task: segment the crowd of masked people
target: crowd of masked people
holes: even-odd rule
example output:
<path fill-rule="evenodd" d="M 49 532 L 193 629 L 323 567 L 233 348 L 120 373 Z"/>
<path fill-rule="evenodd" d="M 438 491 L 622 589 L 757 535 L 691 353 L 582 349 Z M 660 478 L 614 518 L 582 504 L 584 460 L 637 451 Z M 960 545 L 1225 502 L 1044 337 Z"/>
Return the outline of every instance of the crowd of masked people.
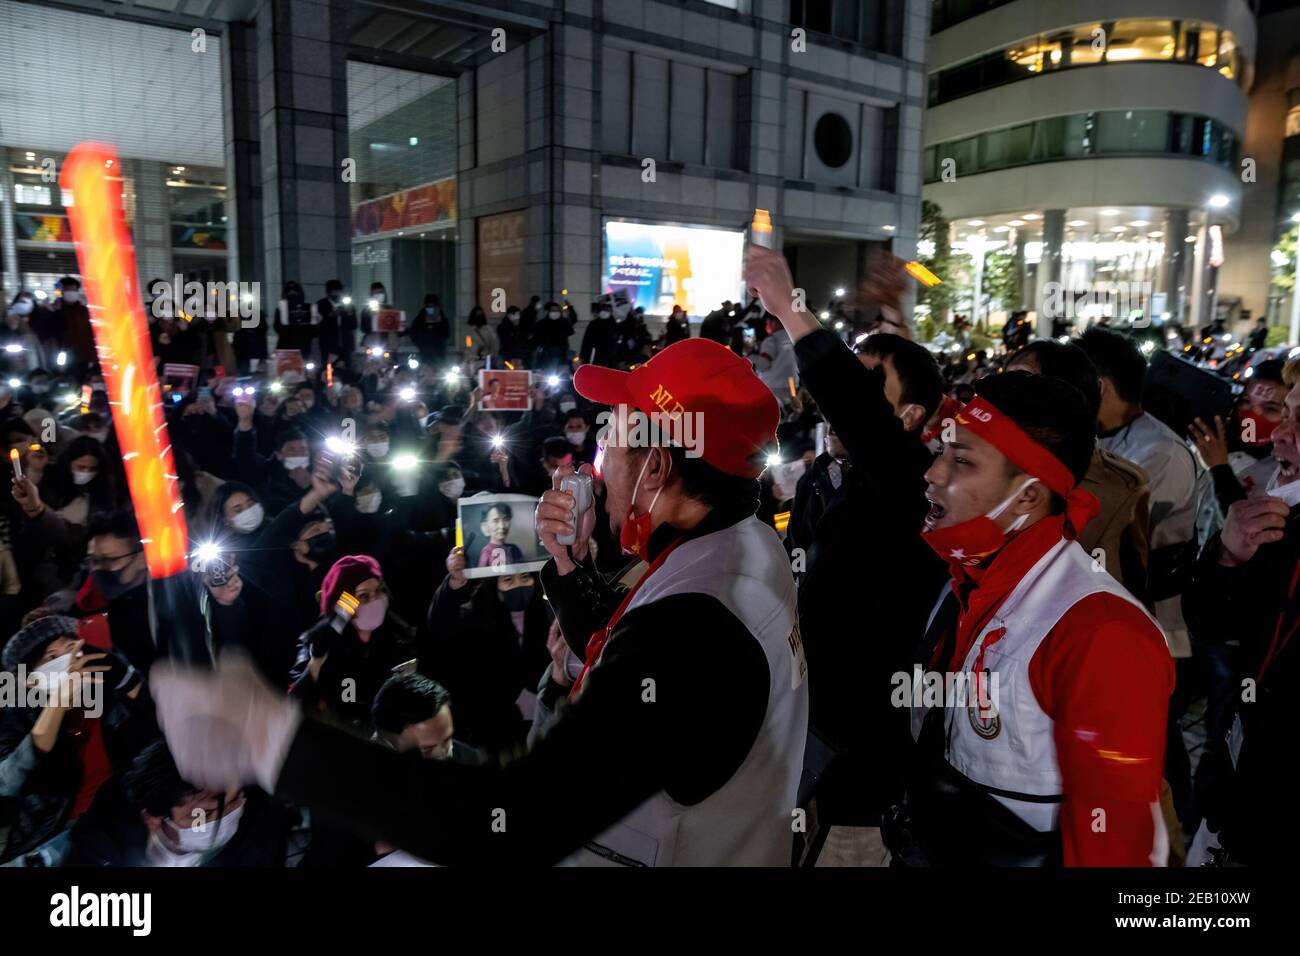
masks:
<path fill-rule="evenodd" d="M 457 546 L 457 501 L 477 493 L 541 495 L 558 469 L 596 461 L 598 410 L 571 390 L 575 363 L 631 368 L 693 332 L 683 309 L 653 321 L 618 295 L 593 302 L 585 327 L 571 303 L 532 301 L 490 316 L 477 306 L 455 331 L 434 294 L 397 329 L 379 321 L 388 296 L 379 283 L 360 304 L 336 281 L 313 306 L 298 283 L 288 283 L 272 321 L 244 326 L 149 308 L 156 360 L 198 365 L 199 379 L 165 392 L 164 407 L 194 560 L 179 574 L 151 580 L 79 283 L 69 276 L 52 306 L 21 293 L 6 309 L 8 384 L 0 383 L 0 420 L 15 476 L 0 516 L 0 632 L 4 672 L 99 673 L 105 707 L 93 718 L 63 700 L 0 709 L 0 865 L 370 865 L 394 849 L 358 839 L 346 825 L 249 789 L 215 793 L 182 780 L 155 723 L 146 677 L 162 656 L 202 663 L 237 648 L 274 684 L 329 721 L 418 759 L 484 762 L 531 746 L 581 670 L 532 572 L 467 578 L 477 559 Z M 746 357 L 781 405 L 780 452 L 763 478 L 759 515 L 784 537 L 799 587 L 799 626 L 810 672 L 810 725 L 800 805 L 816 807 L 822 840 L 832 825 L 898 828 L 916 758 L 908 713 L 893 700 L 896 674 L 909 672 L 952 570 L 919 533 L 939 505 L 926 494 L 963 403 L 1034 376 L 1086 411 L 1087 428 L 1053 438 L 1101 506 L 1077 537 L 1097 567 L 1157 621 L 1171 658 L 1169 687 L 1133 705 L 1159 715 L 1159 738 L 1139 741 L 1130 763 L 1098 764 L 1103 782 L 1128 794 L 1169 841 L 1167 858 L 1262 863 L 1285 848 L 1285 708 L 1294 683 L 1300 540 L 1290 509 L 1300 502 L 1300 365 L 1259 364 L 1231 416 L 1177 434 L 1141 406 L 1146 360 L 1134 341 L 1100 328 L 1069 342 L 1028 341 L 948 377 L 891 308 L 865 324 L 835 323 L 797 338 L 757 301 L 720 304 L 696 331 Z M 1065 863 L 1132 865 L 1148 858 L 1148 835 L 1120 816 L 1111 840 L 1066 839 Z M 536 370 L 527 411 L 491 411 L 475 386 L 475 371 L 504 364 Z M 1194 775 L 1179 723 L 1191 707 L 1205 707 L 1208 742 Z M 602 511 L 595 525 L 596 566 L 613 577 L 626 565 Z M 299 349 L 306 362 L 276 372 L 267 327 L 277 349 Z M 1096 822 L 1075 807 L 1060 829 Z M 1071 663 L 1053 692 L 1069 703 Z M 814 859 L 819 845 L 811 836 L 795 858 Z"/>
<path fill-rule="evenodd" d="M 163 285 L 151 283 L 145 304 L 192 554 L 185 572 L 151 581 L 80 281 L 69 275 L 45 301 L 23 291 L 6 306 L 0 422 L 14 471 L 0 515 L 0 633 L 5 673 L 81 673 L 103 690 L 104 706 L 97 716 L 54 694 L 37 707 L 12 699 L 0 710 L 0 865 L 366 865 L 393 849 L 357 840 L 346 826 L 251 791 L 218 793 L 182 781 L 157 728 L 146 683 L 151 664 L 161 656 L 203 662 L 233 649 L 244 651 L 267 679 L 324 716 L 384 745 L 426 759 L 476 762 L 526 747 L 582 667 L 561 636 L 533 572 L 466 577 L 478 558 L 457 547 L 457 501 L 480 492 L 539 496 L 559 467 L 590 464 L 596 456 L 596 410 L 571 389 L 575 361 L 630 367 L 691 332 L 680 307 L 652 335 L 643 312 L 618 295 L 595 301 L 581 338 L 573 334 L 579 318 L 571 303 L 531 301 L 490 317 L 476 306 L 462 325 L 463 349 L 434 294 L 395 328 L 380 320 L 389 298 L 379 282 L 355 305 L 343 283 L 332 280 L 314 303 L 291 281 L 274 307 L 251 323 L 174 302 Z M 491 411 L 474 383 L 478 368 L 537 369 L 527 412 Z M 602 519 L 597 534 L 601 568 L 617 571 L 623 563 Z M 174 381 L 162 373 L 169 363 L 199 368 L 197 379 Z M 294 348 L 303 359 L 277 371 L 273 355 Z M 509 529 L 509 505 L 488 516 Z"/>

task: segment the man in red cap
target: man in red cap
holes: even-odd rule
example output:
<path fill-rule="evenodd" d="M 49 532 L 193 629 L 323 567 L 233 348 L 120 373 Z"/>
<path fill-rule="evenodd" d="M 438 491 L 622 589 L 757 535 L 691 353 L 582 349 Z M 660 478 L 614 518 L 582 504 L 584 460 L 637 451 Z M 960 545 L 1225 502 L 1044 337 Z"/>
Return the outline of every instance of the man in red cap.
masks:
<path fill-rule="evenodd" d="M 788 865 L 797 821 L 796 794 L 807 730 L 807 682 L 796 618 L 795 588 L 788 559 L 775 533 L 755 518 L 760 474 L 780 416 L 774 398 L 745 361 L 718 344 L 696 339 L 674 344 L 629 374 L 585 365 L 574 378 L 578 392 L 614 408 L 602 437 L 602 475 L 612 527 L 625 552 L 650 564 L 631 590 L 620 594 L 599 577 L 588 553 L 595 512 L 574 516 L 572 497 L 556 489 L 546 493 L 537 510 L 537 529 L 553 557 L 541 574 L 566 634 L 587 665 L 546 735 L 527 756 L 476 767 L 406 759 L 307 718 L 241 662 L 221 661 L 213 674 L 165 664 L 150 675 L 161 723 L 182 774 L 199 784 L 257 780 L 277 795 L 352 821 L 359 832 L 435 862 L 572 862 L 610 865 Z M 573 533 L 573 546 L 559 545 L 556 536 Z"/>
<path fill-rule="evenodd" d="M 918 749 L 905 803 L 884 826 L 886 841 L 900 864 L 1163 866 L 1169 846 L 1159 810 L 1167 700 L 1173 686 L 1173 664 L 1161 629 L 1135 599 L 1075 542 L 1075 534 L 1098 512 L 1097 500 L 1077 486 L 1089 465 L 1094 441 L 1090 413 L 1080 392 L 1061 380 L 1010 372 L 978 382 L 976 397 L 956 416 L 954 434 L 926 474 L 930 507 L 923 538 L 948 564 L 953 578 L 932 613 L 908 695 Z"/>

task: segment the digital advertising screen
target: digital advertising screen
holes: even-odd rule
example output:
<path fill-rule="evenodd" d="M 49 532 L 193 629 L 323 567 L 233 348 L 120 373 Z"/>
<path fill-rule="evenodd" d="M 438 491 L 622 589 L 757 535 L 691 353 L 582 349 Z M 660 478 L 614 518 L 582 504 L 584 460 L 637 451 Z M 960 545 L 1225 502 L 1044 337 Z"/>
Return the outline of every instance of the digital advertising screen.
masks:
<path fill-rule="evenodd" d="M 740 299 L 745 235 L 744 230 L 729 230 L 705 227 L 659 225 L 608 220 L 605 224 L 605 259 L 602 286 L 605 292 L 624 291 L 633 308 L 640 306 L 650 315 L 668 315 L 676 302 L 690 315 L 704 315 L 715 309 L 725 300 Z"/>

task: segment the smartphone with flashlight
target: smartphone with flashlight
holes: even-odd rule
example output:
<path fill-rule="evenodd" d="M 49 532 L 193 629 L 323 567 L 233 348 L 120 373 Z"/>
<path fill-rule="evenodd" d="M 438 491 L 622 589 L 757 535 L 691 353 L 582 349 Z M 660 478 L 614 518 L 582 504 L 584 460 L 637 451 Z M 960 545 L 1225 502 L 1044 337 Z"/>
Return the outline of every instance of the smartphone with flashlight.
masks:
<path fill-rule="evenodd" d="M 338 484 L 345 462 L 345 456 L 331 451 L 322 451 L 317 461 L 317 467 L 323 467 L 331 482 Z"/>
<path fill-rule="evenodd" d="M 215 587 L 225 586 L 230 580 L 234 572 L 233 556 L 221 551 L 214 545 L 204 545 L 199 548 L 192 559 L 191 568 L 194 572 L 205 576 L 209 585 Z"/>

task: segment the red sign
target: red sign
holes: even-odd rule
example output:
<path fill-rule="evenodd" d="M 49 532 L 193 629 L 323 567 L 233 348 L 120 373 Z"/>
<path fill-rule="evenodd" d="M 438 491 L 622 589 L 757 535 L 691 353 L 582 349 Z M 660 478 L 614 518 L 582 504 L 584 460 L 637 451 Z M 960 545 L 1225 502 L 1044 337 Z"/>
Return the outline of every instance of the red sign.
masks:
<path fill-rule="evenodd" d="M 456 219 L 456 182 L 454 177 L 358 203 L 352 210 L 353 237 L 357 238 L 433 225 L 440 222 L 447 222 Z"/>
<path fill-rule="evenodd" d="M 531 372 L 527 370 L 480 370 L 478 382 L 482 397 L 479 407 L 486 411 L 522 411 L 530 409 Z"/>
<path fill-rule="evenodd" d="M 375 331 L 382 332 L 400 332 L 404 321 L 404 310 L 388 309 L 380 309 L 375 314 Z"/>
<path fill-rule="evenodd" d="M 277 349 L 275 353 L 275 375 L 282 376 L 286 371 L 296 370 L 305 374 L 305 362 L 301 351 L 297 349 Z"/>

